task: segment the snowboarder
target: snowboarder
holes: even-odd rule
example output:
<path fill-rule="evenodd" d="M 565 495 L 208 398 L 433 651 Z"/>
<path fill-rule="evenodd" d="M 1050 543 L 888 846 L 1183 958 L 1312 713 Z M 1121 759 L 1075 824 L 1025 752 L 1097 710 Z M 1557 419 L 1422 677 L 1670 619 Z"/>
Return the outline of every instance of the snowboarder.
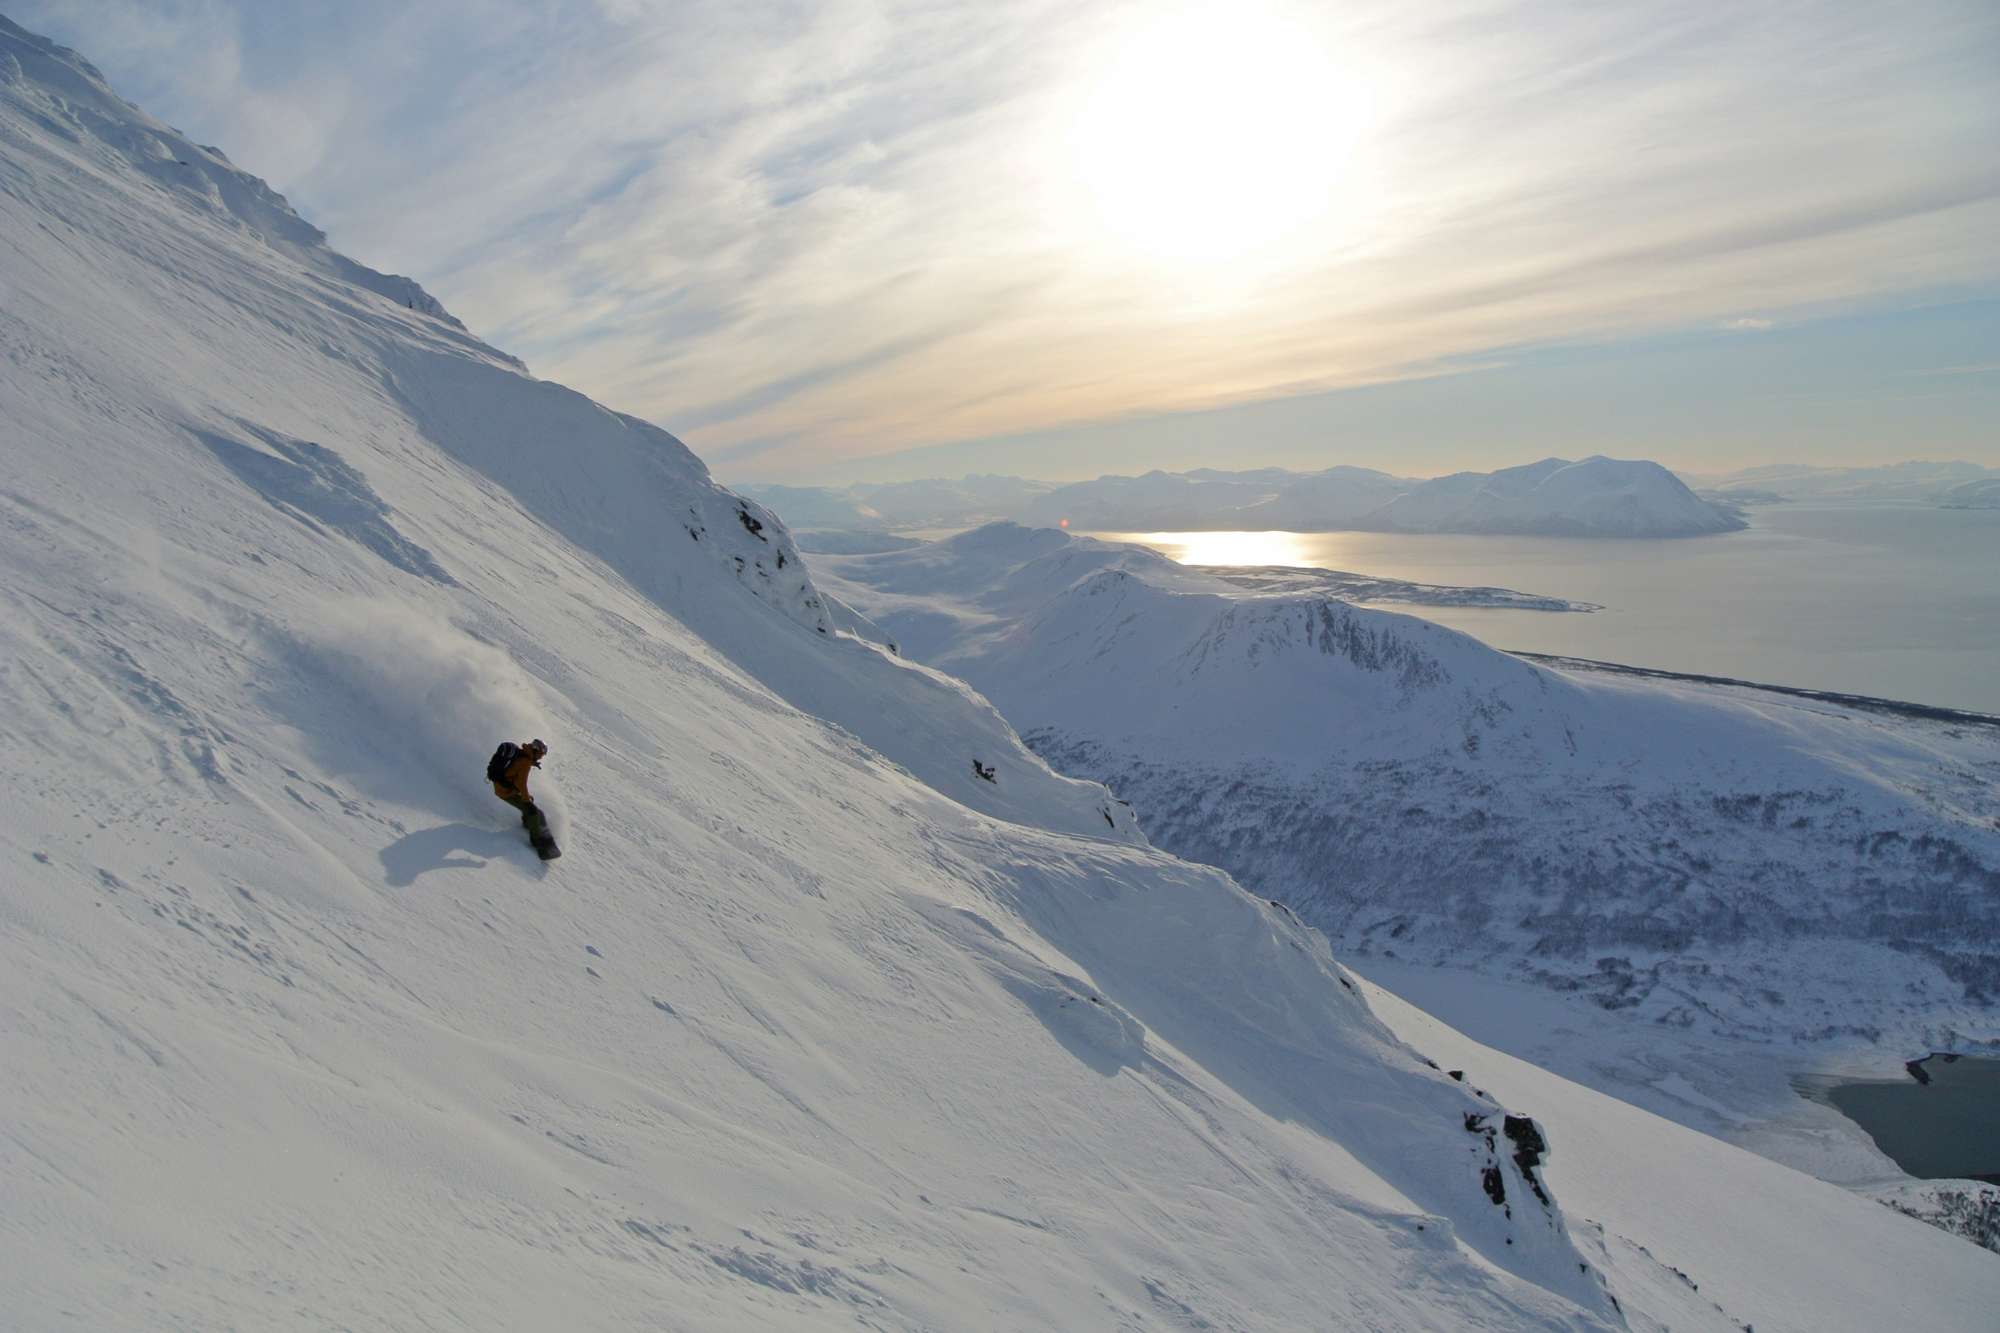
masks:
<path fill-rule="evenodd" d="M 498 798 L 522 812 L 522 821 L 533 847 L 543 860 L 551 860 L 561 855 L 543 814 L 536 805 L 527 789 L 530 771 L 537 767 L 549 748 L 541 739 L 533 739 L 522 745 L 504 741 L 489 762 L 487 773 Z"/>

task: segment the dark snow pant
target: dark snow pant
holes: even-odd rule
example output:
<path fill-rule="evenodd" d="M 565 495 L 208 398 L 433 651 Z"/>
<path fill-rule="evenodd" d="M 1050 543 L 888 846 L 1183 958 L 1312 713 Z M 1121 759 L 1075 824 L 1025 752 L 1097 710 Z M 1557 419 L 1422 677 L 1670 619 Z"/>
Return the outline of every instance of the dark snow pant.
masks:
<path fill-rule="evenodd" d="M 522 821 L 532 842 L 539 843 L 551 838 L 546 818 L 530 797 L 522 795 L 511 795 L 500 798 L 522 812 Z"/>

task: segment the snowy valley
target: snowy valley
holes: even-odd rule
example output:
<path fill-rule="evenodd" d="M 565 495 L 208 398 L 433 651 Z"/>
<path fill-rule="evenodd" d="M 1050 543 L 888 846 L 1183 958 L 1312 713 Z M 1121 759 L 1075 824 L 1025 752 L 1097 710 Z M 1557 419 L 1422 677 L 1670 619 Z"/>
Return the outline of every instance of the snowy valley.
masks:
<path fill-rule="evenodd" d="M 2000 1298 L 2000 1258 L 1878 1204 L 1502 1056 L 1349 974 L 1310 917 L 1344 946 L 1508 967 L 1554 938 L 1545 972 L 1668 1014 L 1685 988 L 1742 1028 L 1854 1022 L 1852 995 L 1790 959 L 1773 975 L 1805 987 L 1781 1018 L 1760 1000 L 1749 950 L 1776 921 L 1920 991 L 1880 1022 L 1984 1032 L 1994 831 L 1974 819 L 1995 760 L 1985 735 L 1561 676 L 1312 592 L 1252 590 L 1060 534 L 992 529 L 864 579 L 863 557 L 805 556 L 772 512 L 719 486 L 673 435 L 549 382 L 477 339 L 416 285 L 344 259 L 266 186 L 117 98 L 82 57 L 0 20 L 0 764 L 7 783 L 0 903 L 0 1324 L 10 1328 L 1456 1328 L 1985 1329 Z M 1849 908 L 1801 901 L 1802 860 L 1747 902 L 1729 878 L 1759 831 L 1801 817 L 1881 888 Z M 548 739 L 539 785 L 568 855 L 539 864 L 481 774 L 495 741 Z M 1357 912 L 1254 882 L 1333 851 L 1381 882 Z M 1441 862 L 1429 831 L 1495 809 L 1477 856 Z M 1913 950 L 1863 949 L 1848 932 L 1858 911 L 1892 911 Z M 1642 851 L 1674 867 L 1683 901 L 1663 906 L 1634 867 Z M 1584 879 L 1525 889 L 1510 877 L 1559 851 Z M 1717 959 L 1699 982 L 1648 955 L 1678 941 Z M 1896 887 L 1937 864 L 1961 868 L 1916 909 Z M 1119 791 L 1051 770 L 1014 728 L 1073 771 L 1113 770 Z M 1290 709 L 1342 686 L 1311 729 Z M 1972 948 L 1944 950 L 1932 925 L 1950 916 Z M 1629 959 L 1607 974 L 1567 946 Z M 1487 901 L 1486 931 L 1454 919 Z"/>
<path fill-rule="evenodd" d="M 1147 549 L 1001 524 L 900 552 L 811 557 L 831 589 L 913 657 L 959 674 L 990 697 L 1057 769 L 1102 780 L 1134 805 L 1153 839 L 1292 906 L 1365 971 L 1378 964 L 1449 1017 L 1490 1015 L 1511 994 L 1520 1021 L 1482 1025 L 1482 1039 L 1531 1050 L 1536 1060 L 1836 1179 L 1897 1174 L 1870 1147 L 1791 1092 L 1788 1076 L 1818 1067 L 1896 1068 L 1912 1051 L 1990 1049 L 2000 1042 L 2000 825 L 1991 795 L 2000 779 L 2000 722 L 1970 715 L 1876 708 L 1864 702 L 1523 661 L 1429 622 L 1358 605 L 1308 578 L 1182 567 Z M 1467 990 L 1428 970 L 1478 973 L 1508 987 Z M 1655 1086 L 1670 1074 L 1697 1079 L 1704 1092 L 1675 1098 Z"/>

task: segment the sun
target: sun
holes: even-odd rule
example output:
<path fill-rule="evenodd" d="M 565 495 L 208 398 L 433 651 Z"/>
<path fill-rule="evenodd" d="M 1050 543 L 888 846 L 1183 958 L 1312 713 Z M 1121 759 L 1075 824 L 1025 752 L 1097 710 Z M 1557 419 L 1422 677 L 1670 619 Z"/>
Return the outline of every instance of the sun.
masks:
<path fill-rule="evenodd" d="M 1193 265 L 1240 261 L 1297 249 L 1337 208 L 1350 159 L 1369 128 L 1369 92 L 1353 71 L 1342 66 L 1319 33 L 1300 23 L 1248 5 L 1204 4 L 1177 9 L 1099 47 L 1092 58 L 1068 132 L 1080 189 L 1109 240 L 1156 259 Z"/>

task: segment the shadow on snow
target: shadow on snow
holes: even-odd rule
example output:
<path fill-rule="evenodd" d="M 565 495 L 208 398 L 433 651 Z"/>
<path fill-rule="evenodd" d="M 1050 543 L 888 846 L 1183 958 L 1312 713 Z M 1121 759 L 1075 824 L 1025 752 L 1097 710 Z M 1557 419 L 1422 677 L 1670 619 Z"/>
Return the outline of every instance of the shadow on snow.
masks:
<path fill-rule="evenodd" d="M 516 830 L 501 831 L 460 822 L 414 831 L 382 849 L 379 855 L 391 886 L 408 887 L 426 872 L 443 869 L 482 869 L 489 859 L 505 857 L 512 859 L 533 858 L 524 837 Z"/>

